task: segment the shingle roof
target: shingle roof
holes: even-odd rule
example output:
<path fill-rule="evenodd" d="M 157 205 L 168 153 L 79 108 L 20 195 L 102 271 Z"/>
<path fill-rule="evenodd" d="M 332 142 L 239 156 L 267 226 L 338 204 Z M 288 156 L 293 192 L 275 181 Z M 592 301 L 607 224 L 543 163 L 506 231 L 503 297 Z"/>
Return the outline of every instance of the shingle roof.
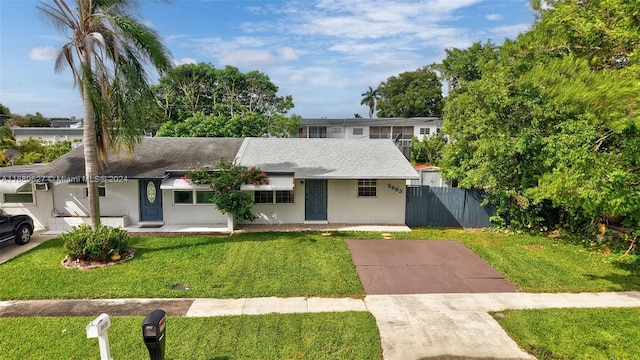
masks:
<path fill-rule="evenodd" d="M 229 161 L 233 161 L 242 143 L 242 138 L 175 138 L 156 137 L 152 138 L 144 138 L 141 144 L 136 147 L 133 156 L 110 154 L 109 159 L 109 166 L 102 175 L 107 176 L 125 176 L 133 178 L 162 178 L 169 169 L 175 171 L 190 170 L 206 166 L 216 168 L 221 158 Z M 83 145 L 44 166 L 33 175 L 46 176 L 53 176 L 76 177 L 84 175 L 84 163 Z"/>
<path fill-rule="evenodd" d="M 289 138 L 285 139 L 275 138 L 246 138 L 238 154 L 238 164 L 246 166 L 257 166 L 267 172 L 293 172 L 296 178 L 350 179 L 371 178 L 400 179 L 418 179 L 418 175 L 404 156 L 391 140 L 385 139 L 380 140 L 370 139 L 309 139 Z"/>

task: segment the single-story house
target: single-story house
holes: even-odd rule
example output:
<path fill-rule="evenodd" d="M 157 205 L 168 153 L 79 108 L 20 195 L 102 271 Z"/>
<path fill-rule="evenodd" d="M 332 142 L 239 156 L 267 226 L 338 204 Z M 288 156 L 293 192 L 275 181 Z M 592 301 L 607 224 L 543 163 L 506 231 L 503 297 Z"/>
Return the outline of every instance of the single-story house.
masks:
<path fill-rule="evenodd" d="M 221 159 L 247 166 L 258 166 L 269 175 L 269 185 L 247 185 L 243 189 L 254 193 L 254 212 L 259 223 L 302 223 L 307 222 L 375 224 L 404 224 L 406 180 L 419 177 L 391 140 L 344 139 L 206 138 L 144 138 L 131 155 L 111 153 L 109 165 L 100 177 L 90 181 L 99 181 L 99 187 L 102 222 L 111 226 L 222 225 L 231 231 L 234 220 L 221 213 L 209 200 L 209 186 L 193 184 L 182 177 L 189 171 L 206 166 L 215 169 Z M 33 217 L 37 228 L 47 228 L 53 231 L 63 231 L 88 220 L 87 190 L 84 175 L 83 149 L 80 147 L 50 163 L 35 167 L 13 177 L 7 168 L 0 168 L 0 207 L 8 213 L 25 213 Z"/>

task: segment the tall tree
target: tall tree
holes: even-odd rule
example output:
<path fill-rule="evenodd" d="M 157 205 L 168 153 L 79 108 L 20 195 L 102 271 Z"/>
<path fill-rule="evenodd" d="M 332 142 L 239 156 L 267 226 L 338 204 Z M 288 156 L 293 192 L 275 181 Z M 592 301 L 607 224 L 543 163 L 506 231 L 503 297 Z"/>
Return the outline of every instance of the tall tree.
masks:
<path fill-rule="evenodd" d="M 460 81 L 445 105 L 443 131 L 452 137 L 442 163 L 444 177 L 450 180 L 457 180 L 462 187 L 478 187 L 487 189 L 500 214 L 513 225 L 531 228 L 544 228 L 562 223 L 576 227 L 595 223 L 610 215 L 623 215 L 629 224 L 640 228 L 640 163 L 638 159 L 640 119 L 638 45 L 640 37 L 639 3 L 622 0 L 596 1 L 546 1 L 551 6 L 542 8 L 534 3 L 540 14 L 532 29 L 512 41 L 506 41 L 501 47 L 498 59 L 481 65 L 481 78 L 470 81 Z"/>
<path fill-rule="evenodd" d="M 159 40 L 155 32 L 141 21 L 131 16 L 135 0 L 74 0 L 75 8 L 70 7 L 68 0 L 53 0 L 53 4 L 40 2 L 38 9 L 69 41 L 63 45 L 55 64 L 56 72 L 69 67 L 81 95 L 84 107 L 84 119 L 83 140 L 85 163 L 85 173 L 88 189 L 89 213 L 93 230 L 100 224 L 100 211 L 97 178 L 107 163 L 107 151 L 111 148 L 118 150 L 122 147 L 131 151 L 142 135 L 138 110 L 152 102 L 153 95 L 149 88 L 146 64 L 151 64 L 161 75 L 172 67 L 169 53 Z"/>
<path fill-rule="evenodd" d="M 378 92 L 378 88 L 374 89 L 370 86 L 369 85 L 369 89 L 365 92 L 360 95 L 363 97 L 361 101 L 361 105 L 365 105 L 369 107 L 369 117 L 372 118 L 375 108 L 375 106 L 380 97 L 379 93 Z"/>
<path fill-rule="evenodd" d="M 472 81 L 480 79 L 482 75 L 482 68 L 488 61 L 497 60 L 499 56 L 499 47 L 491 43 L 490 41 L 483 45 L 480 41 L 475 43 L 467 49 L 461 49 L 455 48 L 449 49 L 445 49 L 446 55 L 441 64 L 435 64 L 431 66 L 440 71 L 441 77 L 447 81 L 448 94 L 455 89 L 460 81 Z"/>
<path fill-rule="evenodd" d="M 440 117 L 443 104 L 442 89 L 442 85 L 435 71 L 429 66 L 422 67 L 424 68 L 409 72 L 404 72 L 398 75 L 388 78 L 386 82 L 382 82 L 377 89 L 380 97 L 377 103 L 378 117 L 388 118 L 389 117 Z"/>
<path fill-rule="evenodd" d="M 243 73 L 233 66 L 227 66 L 223 69 L 215 69 L 212 64 L 202 63 L 198 64 L 186 64 L 177 67 L 160 79 L 160 84 L 154 87 L 154 91 L 157 95 L 163 112 L 161 116 L 163 122 L 158 132 L 163 136 L 230 136 L 234 137 L 272 135 L 277 136 L 287 136 L 297 134 L 298 124 L 295 115 L 289 117 L 285 114 L 294 107 L 292 96 L 278 96 L 278 87 L 270 81 L 268 76 L 258 71 Z"/>

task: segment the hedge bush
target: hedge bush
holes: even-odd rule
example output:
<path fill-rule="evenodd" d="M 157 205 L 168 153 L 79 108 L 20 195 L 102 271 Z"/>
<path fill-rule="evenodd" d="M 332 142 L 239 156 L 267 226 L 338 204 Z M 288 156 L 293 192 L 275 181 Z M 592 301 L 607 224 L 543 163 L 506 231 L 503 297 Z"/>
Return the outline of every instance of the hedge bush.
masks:
<path fill-rule="evenodd" d="M 88 224 L 83 224 L 79 226 L 73 227 L 71 231 L 60 235 L 64 243 L 64 247 L 70 257 L 83 260 L 94 260 L 107 261 L 112 254 L 127 250 L 129 246 L 130 237 L 126 230 L 119 228 L 114 228 L 100 224 L 94 232 Z"/>

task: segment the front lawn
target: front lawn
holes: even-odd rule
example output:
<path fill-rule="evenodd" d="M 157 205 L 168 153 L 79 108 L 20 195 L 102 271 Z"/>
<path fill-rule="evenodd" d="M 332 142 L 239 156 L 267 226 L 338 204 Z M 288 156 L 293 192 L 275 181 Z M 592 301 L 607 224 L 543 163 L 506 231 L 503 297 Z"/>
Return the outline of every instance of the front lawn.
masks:
<path fill-rule="evenodd" d="M 640 260 L 637 255 L 624 256 L 615 253 L 605 254 L 587 248 L 583 245 L 539 235 L 510 235 L 487 231 L 469 231 L 454 229 L 415 229 L 411 234 L 393 234 L 394 238 L 449 239 L 458 240 L 490 264 L 504 275 L 522 292 L 585 292 L 640 290 Z"/>
<path fill-rule="evenodd" d="M 367 312 L 340 312 L 331 313 L 278 314 L 200 318 L 168 317 L 166 335 L 166 359 L 354 359 L 365 359 L 378 360 L 383 357 L 377 328 L 373 316 Z M 83 317 L 62 317 L 54 318 L 31 317 L 27 318 L 0 318 L 0 360 L 29 359 L 100 359 L 98 339 L 87 339 L 85 326 L 95 318 Z M 112 326 L 108 331 L 112 358 L 117 359 L 148 359 L 149 355 L 141 336 L 142 317 L 111 317 Z"/>
<path fill-rule="evenodd" d="M 495 317 L 501 325 L 518 344 L 523 349 L 541 360 L 546 359 L 636 359 L 640 353 L 640 337 L 638 337 L 638 320 L 640 316 L 640 308 L 620 308 L 610 309 L 560 309 L 510 310 L 497 313 Z"/>
<path fill-rule="evenodd" d="M 117 266 L 85 271 L 64 269 L 59 262 L 65 255 L 60 239 L 51 240 L 19 257 L 0 265 L 0 278 L 4 281 L 0 291 L 0 300 L 21 299 L 163 297 L 197 297 L 230 298 L 273 296 L 285 297 L 296 296 L 345 297 L 363 298 L 364 294 L 344 240 L 348 238 L 381 239 L 381 233 L 347 232 L 334 232 L 329 237 L 317 232 L 289 232 L 285 233 L 253 233 L 237 234 L 230 237 L 195 236 L 157 237 L 139 237 L 132 240 L 137 252 L 135 258 Z M 487 231 L 469 231 L 454 229 L 414 229 L 413 233 L 395 233 L 390 236 L 395 239 L 443 239 L 460 241 L 506 276 L 522 292 L 582 292 L 640 290 L 640 262 L 637 256 L 622 256 L 618 254 L 603 254 L 580 245 L 542 236 L 524 235 L 509 235 Z M 190 290 L 170 290 L 175 285 L 186 285 Z"/>
<path fill-rule="evenodd" d="M 134 258 L 119 265 L 89 270 L 70 270 L 63 267 L 60 262 L 65 255 L 61 240 L 55 239 L 48 241 L 31 251 L 0 265 L 0 278 L 3 282 L 0 288 L 0 300 L 19 299 L 193 297 L 232 298 L 274 296 L 363 297 L 363 290 L 351 261 L 349 252 L 343 240 L 311 233 L 263 233 L 259 234 L 241 234 L 230 237 L 192 236 L 162 237 L 143 237 L 133 238 L 132 245 L 137 250 Z M 176 285 L 188 286 L 190 290 L 171 290 Z"/>

